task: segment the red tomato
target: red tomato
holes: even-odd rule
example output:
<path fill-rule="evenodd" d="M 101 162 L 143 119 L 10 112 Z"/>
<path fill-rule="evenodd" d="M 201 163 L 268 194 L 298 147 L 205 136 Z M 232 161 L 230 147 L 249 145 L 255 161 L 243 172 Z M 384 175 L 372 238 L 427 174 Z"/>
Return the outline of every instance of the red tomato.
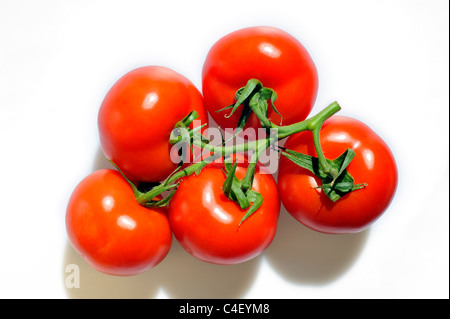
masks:
<path fill-rule="evenodd" d="M 106 157 L 115 163 L 128 178 L 136 182 L 158 182 L 167 177 L 176 167 L 177 152 L 169 143 L 169 136 L 174 127 L 175 123 L 184 118 L 190 111 L 195 110 L 199 113 L 199 121 L 204 125 L 207 121 L 207 113 L 200 92 L 188 79 L 172 70 L 158 66 L 148 66 L 135 69 L 122 76 L 112 87 L 107 94 L 100 108 L 98 116 L 98 123 L 101 146 Z"/>
<path fill-rule="evenodd" d="M 170 249 L 172 237 L 166 210 L 161 208 L 146 208 L 138 204 L 130 186 L 117 170 L 104 169 L 96 171 L 85 178 L 75 189 L 69 201 L 66 214 L 66 227 L 69 238 L 75 250 L 91 265 L 100 272 L 113 275 L 124 276 L 139 274 L 155 266 L 162 261 Z"/>
<path fill-rule="evenodd" d="M 353 149 L 356 155 L 347 168 L 354 179 L 355 184 L 365 183 L 369 184 L 365 188 L 353 191 L 347 194 L 334 203 L 316 186 L 321 186 L 321 181 L 307 170 L 296 165 L 283 156 L 280 161 L 278 184 L 281 200 L 287 211 L 299 221 L 305 225 L 315 230 L 326 233 L 355 233 L 365 229 L 381 216 L 389 205 L 394 195 L 397 185 L 397 169 L 394 157 L 388 146 L 376 133 L 363 123 L 351 118 L 339 116 L 333 116 L 324 123 L 320 135 L 320 140 L 325 157 L 329 159 L 335 159 L 349 148 Z M 289 137 L 283 147 L 312 156 L 316 156 L 311 132 L 305 131 Z"/>
<path fill-rule="evenodd" d="M 255 78 L 262 82 L 264 86 L 275 90 L 278 96 L 275 106 L 283 118 L 283 124 L 290 124 L 304 120 L 310 112 L 316 99 L 318 87 L 318 76 L 316 68 L 308 52 L 298 40 L 284 31 L 270 27 L 249 27 L 231 33 L 218 40 L 211 48 L 204 63 L 202 77 L 203 93 L 206 107 L 217 124 L 224 128 L 236 128 L 241 112 L 235 112 L 229 119 L 224 116 L 230 113 L 230 109 L 216 113 L 216 111 L 233 103 L 233 99 L 237 90 L 245 86 L 248 80 Z M 261 123 L 253 113 L 247 123 L 247 127 L 259 128 Z M 276 124 L 280 124 L 280 118 L 269 105 L 269 119 Z"/>
<path fill-rule="evenodd" d="M 226 178 L 223 170 L 223 164 L 213 163 L 203 169 L 199 175 L 192 175 L 183 179 L 169 205 L 169 220 L 173 233 L 184 249 L 200 260 L 216 264 L 236 264 L 252 259 L 261 253 L 269 246 L 273 239 L 276 231 L 280 205 L 276 183 L 272 176 L 261 166 L 256 169 L 254 178 L 253 189 L 263 195 L 263 205 L 239 226 L 241 221 L 247 210 L 241 209 L 238 204 L 223 195 L 222 186 Z M 236 175 L 240 180 L 244 177 L 246 170 L 246 163 L 239 163 L 236 170 Z"/>

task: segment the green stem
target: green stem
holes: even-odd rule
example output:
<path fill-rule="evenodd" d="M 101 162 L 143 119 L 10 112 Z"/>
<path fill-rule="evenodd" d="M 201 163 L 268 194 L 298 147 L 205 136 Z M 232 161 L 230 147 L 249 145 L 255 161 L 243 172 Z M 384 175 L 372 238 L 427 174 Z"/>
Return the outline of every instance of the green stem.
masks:
<path fill-rule="evenodd" d="M 265 139 L 259 140 L 259 142 L 256 146 L 255 152 L 252 155 L 251 159 L 247 168 L 246 176 L 243 178 L 242 183 L 242 187 L 244 192 L 245 192 L 252 187 L 254 175 L 258 160 L 261 155 L 272 143 L 276 141 L 276 139 L 271 139 L 270 137 Z"/>
<path fill-rule="evenodd" d="M 321 128 L 324 122 L 333 115 L 338 112 L 341 108 L 337 102 L 333 102 L 320 112 L 314 116 L 304 121 L 296 123 L 291 125 L 278 127 L 278 138 L 281 139 L 296 133 L 308 130 L 312 132 L 314 145 L 319 161 L 319 163 L 326 174 L 331 173 L 334 177 L 334 173 L 331 166 L 328 162 L 323 153 L 320 142 L 320 134 Z"/>
<path fill-rule="evenodd" d="M 225 146 L 215 146 L 207 143 L 201 140 L 194 135 L 193 145 L 222 156 L 227 156 L 236 153 L 245 152 L 249 150 L 256 150 L 258 143 L 261 143 L 261 140 L 256 140 L 248 142 L 235 145 Z"/>
<path fill-rule="evenodd" d="M 330 164 L 328 162 L 323 153 L 320 142 L 320 134 L 321 126 L 316 126 L 312 131 L 313 137 L 313 141 L 317 156 L 319 160 L 319 163 L 326 174 L 330 173 L 332 169 Z"/>
<path fill-rule="evenodd" d="M 261 139 L 228 146 L 216 146 L 212 145 L 197 131 L 192 131 L 192 144 L 203 149 L 213 153 L 204 160 L 193 164 L 171 175 L 163 182 L 150 191 L 145 193 L 137 194 L 137 201 L 141 204 L 145 204 L 151 201 L 157 196 L 168 190 L 175 188 L 178 184 L 174 183 L 180 178 L 198 172 L 203 168 L 218 158 L 227 156 L 236 153 L 251 151 L 255 151 L 250 161 L 248 169 L 243 181 L 243 189 L 250 189 L 253 181 L 254 172 L 260 155 L 271 145 L 277 141 L 299 132 L 307 130 L 313 131 L 314 143 L 320 164 L 325 172 L 330 172 L 331 168 L 322 151 L 319 140 L 319 135 L 321 127 L 325 120 L 330 117 L 341 109 L 337 102 L 333 102 L 320 112 L 309 119 L 291 125 L 283 126 L 278 126 L 270 122 L 262 112 L 255 112 L 262 123 L 274 130 L 276 134 L 272 134 L 268 137 Z M 173 137 L 172 142 L 178 141 L 179 137 Z"/>
<path fill-rule="evenodd" d="M 289 136 L 293 134 L 307 130 L 313 131 L 316 127 L 321 127 L 324 121 L 336 113 L 342 108 L 340 106 L 337 102 L 333 102 L 317 114 L 309 119 L 296 123 L 290 125 L 282 126 L 277 126 L 272 124 L 272 128 L 277 129 L 278 131 L 278 139 L 280 140 Z"/>
<path fill-rule="evenodd" d="M 218 154 L 214 154 L 209 156 L 205 159 L 199 162 L 193 164 L 189 166 L 184 169 L 177 172 L 168 177 L 165 181 L 148 192 L 140 194 L 140 196 L 135 197 L 140 205 L 144 204 L 152 200 L 157 196 L 164 192 L 173 188 L 177 186 L 177 184 L 173 184 L 174 182 L 183 177 L 191 175 L 196 172 L 198 172 L 203 168 L 221 156 Z"/>

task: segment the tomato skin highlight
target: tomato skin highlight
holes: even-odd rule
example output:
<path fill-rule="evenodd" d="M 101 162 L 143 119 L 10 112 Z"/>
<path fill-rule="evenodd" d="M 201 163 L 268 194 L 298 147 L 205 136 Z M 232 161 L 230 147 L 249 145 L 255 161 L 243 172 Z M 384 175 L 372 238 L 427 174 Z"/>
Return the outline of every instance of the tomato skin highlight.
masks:
<path fill-rule="evenodd" d="M 283 124 L 287 125 L 304 120 L 310 112 L 316 99 L 318 88 L 318 74 L 314 63 L 304 46 L 295 38 L 289 34 L 277 28 L 262 26 L 241 29 L 224 36 L 212 46 L 204 62 L 202 73 L 202 89 L 206 107 L 216 123 L 224 128 L 236 128 L 241 111 L 235 113 L 227 119 L 224 115 L 229 114 L 230 110 L 216 112 L 232 103 L 237 90 L 246 85 L 247 81 L 253 78 L 258 79 L 266 87 L 274 89 L 278 96 L 276 107 L 283 117 Z M 256 129 L 261 127 L 258 119 L 253 113 L 249 119 L 246 126 Z M 269 118 L 274 124 L 280 125 L 280 117 L 269 107 Z"/>
<path fill-rule="evenodd" d="M 199 118 L 191 127 L 207 123 L 208 117 L 201 94 L 191 81 L 180 74 L 168 68 L 159 66 L 145 66 L 130 71 L 124 75 L 110 88 L 101 105 L 98 115 L 98 125 L 100 141 L 103 152 L 107 158 L 115 163 L 127 177 L 135 182 L 158 182 L 164 179 L 175 169 L 177 164 L 171 159 L 178 158 L 176 151 L 168 141 L 175 124 L 193 110 L 197 111 Z"/>
<path fill-rule="evenodd" d="M 261 254 L 270 244 L 275 236 L 280 207 L 280 203 L 275 181 L 272 176 L 266 172 L 262 173 L 263 168 L 256 168 L 253 189 L 263 195 L 263 204 L 259 209 L 239 226 L 240 221 L 247 211 L 240 208 L 238 204 L 227 198 L 222 191 L 222 186 L 226 178 L 222 170 L 224 165 L 213 163 L 202 169 L 199 175 L 192 175 L 183 179 L 169 206 L 169 221 L 174 235 L 185 250 L 198 259 L 210 263 L 227 265 L 245 262 Z M 240 179 L 244 177 L 246 170 L 246 164 L 239 162 L 235 175 Z"/>
<path fill-rule="evenodd" d="M 296 219 L 308 227 L 320 232 L 333 234 L 354 233 L 359 232 L 367 228 L 381 216 L 390 204 L 393 198 L 397 187 L 398 173 L 394 156 L 386 143 L 375 132 L 362 122 L 348 117 L 340 116 L 333 116 L 324 123 L 320 135 L 320 140 L 325 157 L 332 160 L 340 155 L 348 148 L 352 148 L 357 153 L 347 169 L 354 179 L 356 184 L 367 183 L 365 188 L 353 191 L 333 203 L 321 190 L 315 187 L 322 185 L 319 179 L 307 170 L 296 165 L 283 156 L 280 160 L 278 186 L 282 203 L 288 212 Z M 311 132 L 306 131 L 290 136 L 285 142 L 284 147 L 312 156 L 317 156 L 314 146 Z"/>
<path fill-rule="evenodd" d="M 168 221 L 167 210 L 162 208 L 146 208 L 138 204 L 128 183 L 117 170 L 103 169 L 90 174 L 77 185 L 70 198 L 66 213 L 66 228 L 69 239 L 74 249 L 95 269 L 106 274 L 118 276 L 129 276 L 138 274 L 154 267 L 162 261 L 170 250 L 172 235 Z"/>

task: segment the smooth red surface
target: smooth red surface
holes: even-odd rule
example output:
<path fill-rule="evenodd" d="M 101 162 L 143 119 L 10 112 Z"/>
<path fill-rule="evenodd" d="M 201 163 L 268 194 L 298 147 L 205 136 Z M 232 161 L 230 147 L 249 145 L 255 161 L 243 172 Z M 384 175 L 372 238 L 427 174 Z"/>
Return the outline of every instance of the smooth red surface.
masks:
<path fill-rule="evenodd" d="M 169 251 L 171 245 L 172 235 L 169 224 L 166 210 L 161 208 L 150 209 L 137 204 L 132 189 L 118 171 L 105 169 L 94 172 L 79 183 L 72 194 L 68 204 L 66 215 L 66 228 L 71 243 L 75 250 L 91 265 L 99 271 L 107 274 L 121 276 L 135 275 L 152 268 L 162 261 Z"/>
<path fill-rule="evenodd" d="M 290 124 L 304 120 L 309 115 L 316 98 L 318 87 L 318 74 L 314 63 L 304 46 L 295 38 L 282 30 L 271 27 L 262 26 L 245 28 L 231 33 L 218 40 L 211 48 L 204 63 L 202 74 L 202 89 L 206 106 L 215 122 L 224 128 L 236 128 L 241 111 L 236 112 L 229 118 L 224 117 L 230 113 L 230 109 L 216 113 L 216 111 L 233 103 L 235 94 L 238 89 L 246 85 L 247 81 L 253 78 L 260 80 L 264 86 L 275 90 L 278 96 L 275 106 L 283 117 L 283 124 Z M 256 116 L 252 115 L 247 123 L 247 127 L 259 128 L 260 124 Z M 280 124 L 280 117 L 269 107 L 269 119 L 276 124 Z"/>
<path fill-rule="evenodd" d="M 176 167 L 178 154 L 169 142 L 170 134 L 176 123 L 187 115 L 190 111 L 195 110 L 199 113 L 198 122 L 194 122 L 191 127 L 207 123 L 207 112 L 203 105 L 203 99 L 198 89 L 188 79 L 172 70 L 161 66 L 147 66 L 132 70 L 120 78 L 111 88 L 105 97 L 98 114 L 98 124 L 101 146 L 106 157 L 115 163 L 128 178 L 136 182 L 157 182 L 166 178 Z"/>
<path fill-rule="evenodd" d="M 356 184 L 367 182 L 368 186 L 363 189 L 353 191 L 334 203 L 319 189 L 314 187 L 321 185 L 321 181 L 307 170 L 296 165 L 282 155 L 280 162 L 278 184 L 281 200 L 287 211 L 303 224 L 315 230 L 326 233 L 352 233 L 364 230 L 377 220 L 390 204 L 397 186 L 397 169 L 394 157 L 388 146 L 376 133 L 363 123 L 351 118 L 340 116 L 333 116 L 324 123 L 320 135 L 320 139 L 325 158 L 334 159 L 340 155 L 348 148 L 352 148 L 356 154 L 347 169 L 354 179 Z M 289 137 L 283 146 L 295 151 L 317 157 L 315 150 L 311 132 L 305 131 Z"/>
<path fill-rule="evenodd" d="M 169 221 L 175 236 L 185 250 L 195 257 L 203 261 L 218 264 L 237 264 L 251 259 L 262 253 L 271 243 L 276 232 L 280 206 L 276 183 L 271 174 L 261 174 L 262 167 L 256 170 L 253 189 L 261 193 L 264 199 L 261 207 L 239 226 L 240 221 L 247 211 L 240 208 L 238 204 L 227 198 L 222 191 L 222 186 L 226 178 L 222 170 L 223 166 L 219 164 L 211 164 L 202 170 L 198 176 L 194 175 L 184 178 L 170 203 L 169 212 Z M 246 170 L 246 164 L 239 164 L 236 171 L 236 176 L 240 179 L 244 177 Z"/>

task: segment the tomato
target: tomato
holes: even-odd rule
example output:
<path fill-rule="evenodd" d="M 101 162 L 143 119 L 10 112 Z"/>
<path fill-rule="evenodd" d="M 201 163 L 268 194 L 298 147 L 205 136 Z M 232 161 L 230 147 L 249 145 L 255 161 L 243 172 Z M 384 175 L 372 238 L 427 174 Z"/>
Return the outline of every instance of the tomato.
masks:
<path fill-rule="evenodd" d="M 207 123 L 207 113 L 204 107 L 201 93 L 188 79 L 172 70 L 161 66 L 147 66 L 132 70 L 121 77 L 111 88 L 105 97 L 101 105 L 98 116 L 98 126 L 102 150 L 107 158 L 115 163 L 127 177 L 135 182 L 157 182 L 163 180 L 176 168 L 178 161 L 178 152 L 169 143 L 169 137 L 174 125 L 191 111 L 196 110 L 199 115 L 197 125 Z"/>
<path fill-rule="evenodd" d="M 235 112 L 229 119 L 224 116 L 229 114 L 230 110 L 215 112 L 233 103 L 233 99 L 237 90 L 246 85 L 247 81 L 253 78 L 258 79 L 264 86 L 275 90 L 278 96 L 275 103 L 277 110 L 282 114 L 283 124 L 291 124 L 304 120 L 310 112 L 316 99 L 318 87 L 318 74 L 314 63 L 304 46 L 293 36 L 281 30 L 271 27 L 260 26 L 246 28 L 232 32 L 218 40 L 211 48 L 204 63 L 202 73 L 202 89 L 206 106 L 215 122 L 223 128 L 236 128 L 241 112 Z M 247 127 L 258 128 L 260 124 L 256 116 L 252 114 L 247 123 Z M 280 124 L 280 117 L 269 107 L 269 119 L 276 124 Z"/>
<path fill-rule="evenodd" d="M 129 184 L 117 170 L 103 169 L 94 172 L 81 181 L 71 195 L 66 212 L 66 227 L 69 239 L 75 250 L 91 265 L 99 271 L 111 275 L 124 276 L 135 275 L 150 269 L 160 263 L 168 253 L 171 245 L 172 235 L 169 224 L 166 209 L 158 208 L 149 209 L 139 205 Z"/>
<path fill-rule="evenodd" d="M 215 264 L 237 264 L 251 259 L 262 253 L 271 243 L 276 232 L 280 203 L 276 183 L 272 176 L 267 172 L 263 166 L 258 166 L 255 172 L 253 190 L 260 193 L 263 197 L 263 204 L 239 226 L 241 220 L 247 211 L 224 195 L 222 186 L 226 178 L 223 170 L 223 164 L 217 163 L 212 163 L 201 170 L 199 175 L 191 175 L 183 179 L 169 205 L 169 221 L 174 235 L 184 249 L 199 260 Z M 245 175 L 247 164 L 239 161 L 236 171 L 236 176 L 241 180 Z"/>
<path fill-rule="evenodd" d="M 313 229 L 325 233 L 354 233 L 364 230 L 380 217 L 389 205 L 395 193 L 397 185 L 397 169 L 395 160 L 389 147 L 373 130 L 363 123 L 355 119 L 341 116 L 333 116 L 324 123 L 320 135 L 320 140 L 325 157 L 333 160 L 349 148 L 354 150 L 356 155 L 346 169 L 354 179 L 356 184 L 367 183 L 366 187 L 350 192 L 334 203 L 317 186 L 321 185 L 320 180 L 307 170 L 296 165 L 283 156 L 280 160 L 278 184 L 281 200 L 287 211 L 300 222 Z M 290 136 L 286 141 L 283 147 L 312 156 L 316 156 L 311 132 L 307 131 Z"/>

